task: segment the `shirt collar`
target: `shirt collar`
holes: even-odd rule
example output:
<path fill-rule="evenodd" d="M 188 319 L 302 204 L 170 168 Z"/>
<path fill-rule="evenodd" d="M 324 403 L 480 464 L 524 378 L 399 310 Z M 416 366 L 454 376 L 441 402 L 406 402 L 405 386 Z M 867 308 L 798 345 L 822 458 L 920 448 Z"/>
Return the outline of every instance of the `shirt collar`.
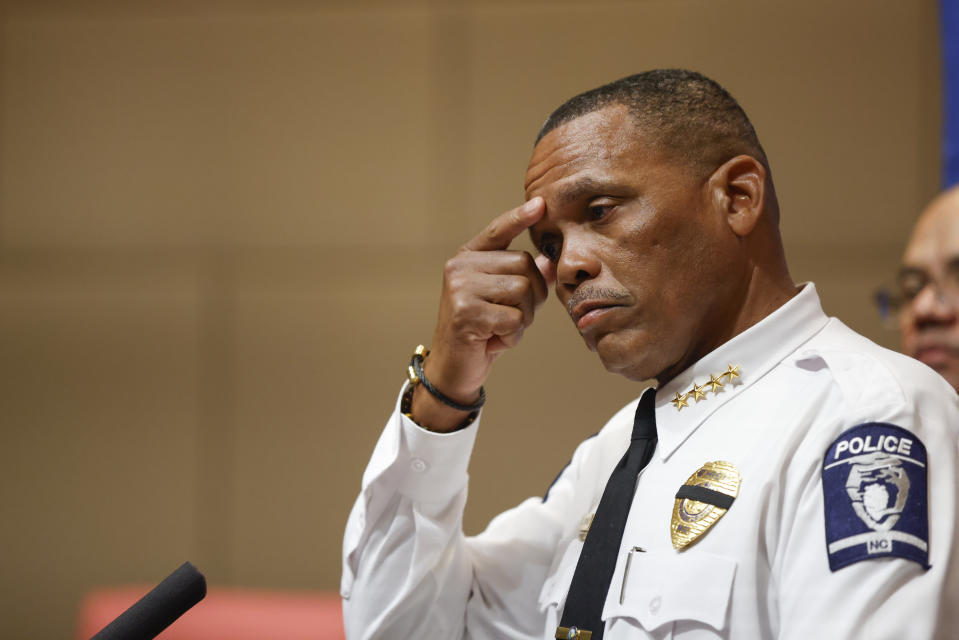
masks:
<path fill-rule="evenodd" d="M 796 295 L 767 317 L 714 350 L 658 389 L 656 400 L 656 415 L 658 438 L 657 454 L 664 460 L 702 424 L 712 413 L 743 392 L 822 329 L 829 320 L 823 311 L 814 284 L 806 283 Z M 677 410 L 676 404 L 683 404 L 683 395 L 686 405 Z"/>

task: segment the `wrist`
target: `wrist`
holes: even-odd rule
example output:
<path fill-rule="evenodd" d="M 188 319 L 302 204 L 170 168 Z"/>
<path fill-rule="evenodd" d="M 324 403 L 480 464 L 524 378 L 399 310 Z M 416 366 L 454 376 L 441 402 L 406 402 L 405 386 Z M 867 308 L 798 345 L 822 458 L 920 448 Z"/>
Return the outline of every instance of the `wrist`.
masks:
<path fill-rule="evenodd" d="M 482 387 L 473 392 L 459 393 L 454 397 L 437 387 L 426 372 L 424 362 L 429 352 L 424 346 L 419 345 L 411 358 L 408 368 L 409 388 L 403 395 L 401 409 L 404 414 L 421 427 L 432 431 L 447 432 L 463 428 L 472 423 L 485 401 L 485 393 Z"/>
<path fill-rule="evenodd" d="M 464 396 L 473 398 L 464 402 L 459 398 L 450 397 L 447 393 L 436 386 L 434 381 L 428 377 L 424 368 L 424 363 L 430 352 L 423 345 L 419 345 L 412 356 L 408 370 L 409 381 L 413 385 L 419 385 L 426 389 L 434 399 L 451 408 L 465 412 L 478 411 L 485 402 L 485 391 L 481 385 L 477 393 L 465 392 Z"/>
<path fill-rule="evenodd" d="M 447 398 L 459 404 L 466 406 L 481 403 L 481 397 L 486 396 L 482 384 L 475 384 L 467 382 L 454 383 L 451 376 L 447 375 L 448 367 L 444 367 L 437 357 L 432 356 L 424 359 L 422 366 L 423 372 L 433 388 Z"/>

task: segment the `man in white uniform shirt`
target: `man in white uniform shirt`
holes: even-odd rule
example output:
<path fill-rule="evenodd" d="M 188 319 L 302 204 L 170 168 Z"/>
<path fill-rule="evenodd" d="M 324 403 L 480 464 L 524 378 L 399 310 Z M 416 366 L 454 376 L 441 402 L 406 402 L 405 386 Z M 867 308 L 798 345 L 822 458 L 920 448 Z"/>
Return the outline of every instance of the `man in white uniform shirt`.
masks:
<path fill-rule="evenodd" d="M 429 352 L 413 356 L 410 377 L 374 451 L 346 529 L 342 589 L 348 638 L 609 638 L 924 638 L 933 636 L 956 522 L 957 399 L 951 388 L 924 365 L 876 346 L 822 313 L 814 285 L 795 286 L 788 273 L 778 229 L 779 210 L 767 160 L 749 121 L 735 100 L 712 80 L 688 71 L 662 70 L 637 74 L 572 98 L 549 117 L 539 136 L 526 175 L 526 204 L 497 218 L 447 262 L 439 315 Z M 659 384 L 615 415 L 596 437 L 583 441 L 544 499 L 530 499 L 495 518 L 481 535 L 466 538 L 461 531 L 469 458 L 480 419 L 483 386 L 498 355 L 516 345 L 550 287 L 607 369 L 638 382 L 655 378 Z M 527 229 L 541 256 L 507 249 L 512 239 Z"/>

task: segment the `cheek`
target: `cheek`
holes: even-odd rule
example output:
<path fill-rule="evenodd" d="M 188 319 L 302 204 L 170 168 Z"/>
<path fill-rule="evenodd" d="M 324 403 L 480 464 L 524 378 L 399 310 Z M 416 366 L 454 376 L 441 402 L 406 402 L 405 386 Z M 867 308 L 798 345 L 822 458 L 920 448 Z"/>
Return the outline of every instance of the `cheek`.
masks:
<path fill-rule="evenodd" d="M 907 354 L 912 355 L 914 351 L 914 345 L 916 334 L 916 329 L 912 314 L 907 311 L 903 311 L 900 316 L 898 322 L 900 333 L 900 337 L 902 348 Z"/>

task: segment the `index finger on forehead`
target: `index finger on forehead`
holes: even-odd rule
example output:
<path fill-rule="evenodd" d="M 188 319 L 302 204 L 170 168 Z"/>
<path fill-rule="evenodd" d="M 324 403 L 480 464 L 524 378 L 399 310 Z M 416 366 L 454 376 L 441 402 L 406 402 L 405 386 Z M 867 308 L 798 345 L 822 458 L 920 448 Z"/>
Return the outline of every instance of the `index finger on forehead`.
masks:
<path fill-rule="evenodd" d="M 493 220 L 486 228 L 464 245 L 466 249 L 476 251 L 489 251 L 502 250 L 508 248 L 512 240 L 534 224 L 542 217 L 545 209 L 543 199 L 537 196 L 531 199 L 521 206 L 506 212 Z"/>

